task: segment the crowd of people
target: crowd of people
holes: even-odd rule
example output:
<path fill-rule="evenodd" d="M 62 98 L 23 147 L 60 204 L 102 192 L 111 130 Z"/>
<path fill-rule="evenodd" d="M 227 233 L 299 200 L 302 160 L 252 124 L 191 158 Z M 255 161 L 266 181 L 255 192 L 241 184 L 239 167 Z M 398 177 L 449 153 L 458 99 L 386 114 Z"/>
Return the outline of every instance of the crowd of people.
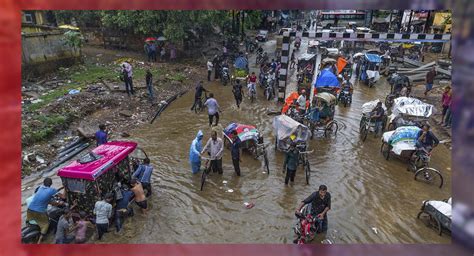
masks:
<path fill-rule="evenodd" d="M 47 213 L 48 205 L 61 208 L 62 215 L 58 218 L 54 236 L 54 243 L 58 244 L 79 243 L 85 243 L 88 239 L 87 233 L 95 227 L 96 239 L 101 240 L 104 234 L 108 232 L 114 222 L 116 233 L 121 233 L 125 218 L 134 216 L 133 202 L 140 208 L 143 215 L 147 215 L 148 207 L 147 199 L 152 195 L 152 178 L 153 168 L 150 164 L 150 160 L 146 157 L 143 161 L 133 173 L 129 184 L 115 184 L 114 192 L 107 192 L 101 199 L 95 203 L 92 216 L 83 211 L 76 209 L 78 205 L 77 201 L 73 201 L 71 205 L 66 203 L 67 194 L 66 190 L 60 192 L 63 188 L 56 189 L 52 187 L 52 178 L 45 178 L 42 185 L 38 187 L 32 197 L 27 200 L 27 211 L 26 222 L 34 220 L 40 229 L 40 235 L 37 242 L 41 243 L 50 230 L 51 220 Z"/>

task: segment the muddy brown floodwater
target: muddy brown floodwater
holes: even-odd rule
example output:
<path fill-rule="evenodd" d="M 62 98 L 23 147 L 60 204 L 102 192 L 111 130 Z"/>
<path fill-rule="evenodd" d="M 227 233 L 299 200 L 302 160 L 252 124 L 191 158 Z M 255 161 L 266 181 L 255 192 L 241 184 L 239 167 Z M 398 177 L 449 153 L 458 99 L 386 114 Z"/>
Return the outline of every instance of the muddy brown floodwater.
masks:
<path fill-rule="evenodd" d="M 151 209 L 147 218 L 138 214 L 127 220 L 124 233 L 120 235 L 110 233 L 105 236 L 104 243 L 291 243 L 294 238 L 293 227 L 296 222 L 294 212 L 300 201 L 316 190 L 320 184 L 326 184 L 332 196 L 332 209 L 328 212 L 329 229 L 326 235 L 318 235 L 313 243 L 320 243 L 327 238 L 333 243 L 451 243 L 449 235 L 440 236 L 415 218 L 424 199 L 444 199 L 451 196 L 451 152 L 444 146 L 436 147 L 430 165 L 442 172 L 446 183 L 442 189 L 415 181 L 412 173 L 406 171 L 406 163 L 395 158 L 385 160 L 379 150 L 382 142 L 370 135 L 364 143 L 359 139 L 358 132 L 362 104 L 375 98 L 384 99 L 390 88 L 383 76 L 373 89 L 356 83 L 352 105 L 346 108 L 337 106 L 335 118 L 341 125 L 336 138 L 327 139 L 321 134 L 309 142 L 310 149 L 315 151 L 308 157 L 312 167 L 310 185 L 306 185 L 303 169 L 298 169 L 294 185 L 285 186 L 282 170 L 284 154 L 274 150 L 274 135 L 272 131 L 272 116 L 267 115 L 267 109 L 280 109 L 281 105 L 264 100 L 262 90 L 258 87 L 258 100 L 252 104 L 245 98 L 240 110 L 236 108 L 230 86 L 225 87 L 216 82 L 206 84 L 206 88 L 214 93 L 223 111 L 220 122 L 224 127 L 231 122 L 255 125 L 262 133 L 269 147 L 270 175 L 265 172 L 262 162 L 244 153 L 242 157 L 242 177 L 235 176 L 230 157 L 230 151 L 226 149 L 223 160 L 224 175 L 210 174 L 204 190 L 200 191 L 200 173 L 193 176 L 188 160 L 189 146 L 199 129 L 204 131 L 203 145 L 210 136 L 207 113 L 196 114 L 190 110 L 195 92 L 190 92 L 173 102 L 153 124 L 148 124 L 130 132 L 132 140 L 137 141 L 150 157 L 154 167 L 153 180 L 154 193 L 151 199 Z M 243 202 L 254 202 L 256 207 L 246 209 Z M 232 189 L 232 194 L 225 191 Z"/>
<path fill-rule="evenodd" d="M 266 114 L 268 108 L 275 109 L 279 106 L 264 100 L 260 89 L 258 100 L 252 104 L 246 98 L 240 110 L 235 107 L 230 86 L 224 87 L 217 82 L 206 86 L 215 94 L 223 110 L 220 123 L 224 126 L 231 122 L 256 125 L 263 134 L 269 146 L 270 175 L 266 174 L 262 163 L 247 154 L 243 154 L 242 177 L 234 175 L 229 149 L 225 151 L 223 162 L 224 175 L 211 174 L 204 191 L 200 191 L 200 174 L 192 175 L 188 160 L 188 151 L 191 142 L 200 128 L 205 133 L 204 144 L 210 136 L 207 113 L 197 115 L 190 111 L 194 93 L 189 93 L 171 104 L 154 124 L 146 125 L 132 132 L 132 136 L 147 152 L 155 169 L 153 185 L 156 193 L 152 197 L 152 209 L 148 217 L 136 216 L 128 222 L 124 236 L 108 236 L 107 242 L 120 243 L 291 243 L 293 239 L 294 212 L 300 201 L 317 189 L 320 184 L 326 184 L 332 196 L 332 208 L 329 213 L 329 229 L 326 236 L 318 236 L 314 242 L 318 243 L 327 238 L 334 243 L 450 243 L 449 236 L 439 236 L 415 218 L 424 199 L 446 199 L 451 195 L 450 152 L 444 146 L 436 147 L 431 165 L 443 173 L 446 185 L 442 189 L 414 181 L 412 173 L 406 171 L 406 163 L 394 158 L 386 161 L 380 153 L 380 139 L 368 138 L 364 143 L 359 140 L 358 129 L 362 104 L 375 98 L 382 98 L 387 93 L 388 85 L 383 77 L 374 89 L 361 85 L 356 85 L 352 106 L 345 108 L 338 105 L 335 119 L 343 124 L 336 138 L 326 139 L 321 135 L 310 141 L 310 148 L 315 151 L 309 157 L 312 168 L 311 185 L 306 185 L 303 171 L 298 169 L 294 185 L 284 186 L 282 168 L 284 154 L 273 149 L 272 117 Z M 243 202 L 255 202 L 255 207 L 249 210 L 244 207 Z M 225 192 L 233 188 L 233 193 Z M 222 181 L 229 181 L 225 186 Z"/>

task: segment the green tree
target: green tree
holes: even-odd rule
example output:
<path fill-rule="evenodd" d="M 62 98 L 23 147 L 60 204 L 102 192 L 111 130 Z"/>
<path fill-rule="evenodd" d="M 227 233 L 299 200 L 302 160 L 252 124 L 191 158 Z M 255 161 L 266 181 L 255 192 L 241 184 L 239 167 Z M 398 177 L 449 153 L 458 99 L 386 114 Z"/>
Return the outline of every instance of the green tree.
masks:
<path fill-rule="evenodd" d="M 68 31 L 64 33 L 64 41 L 65 45 L 67 45 L 73 48 L 74 51 L 79 53 L 80 56 L 81 52 L 81 48 L 83 44 L 84 39 L 81 33 L 76 31 L 68 30 L 70 31 Z"/>

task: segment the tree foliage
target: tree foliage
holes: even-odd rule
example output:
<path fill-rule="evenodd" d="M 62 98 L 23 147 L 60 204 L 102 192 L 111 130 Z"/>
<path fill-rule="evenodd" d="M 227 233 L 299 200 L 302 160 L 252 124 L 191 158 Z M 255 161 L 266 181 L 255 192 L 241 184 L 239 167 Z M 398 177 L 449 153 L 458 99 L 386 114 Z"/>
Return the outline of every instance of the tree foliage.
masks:
<path fill-rule="evenodd" d="M 78 25 L 84 25 L 91 20 L 98 22 L 107 29 L 119 29 L 124 31 L 147 36 L 155 36 L 162 35 L 174 42 L 182 42 L 191 30 L 206 34 L 218 32 L 229 33 L 232 26 L 232 16 L 231 11 L 211 10 L 181 11 L 175 10 L 169 11 L 157 10 L 159 11 L 147 10 L 108 10 L 104 11 L 56 11 L 55 13 L 59 22 L 66 23 L 71 23 L 73 18 L 77 21 Z M 262 17 L 261 11 L 245 11 L 246 15 L 244 20 L 245 28 L 250 29 L 254 29 L 261 23 Z"/>

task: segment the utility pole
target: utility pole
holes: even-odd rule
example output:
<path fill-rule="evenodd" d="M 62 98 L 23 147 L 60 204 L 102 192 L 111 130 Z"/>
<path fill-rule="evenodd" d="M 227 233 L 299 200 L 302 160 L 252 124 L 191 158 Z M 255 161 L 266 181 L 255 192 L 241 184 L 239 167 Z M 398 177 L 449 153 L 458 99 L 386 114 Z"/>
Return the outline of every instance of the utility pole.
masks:
<path fill-rule="evenodd" d="M 428 28 L 430 24 L 429 25 L 429 20 L 431 15 L 431 11 L 428 11 L 427 17 L 426 20 L 423 31 L 423 33 L 427 33 Z"/>
<path fill-rule="evenodd" d="M 390 10 L 389 23 L 388 29 L 390 32 L 392 22 L 392 18 L 393 10 Z"/>

